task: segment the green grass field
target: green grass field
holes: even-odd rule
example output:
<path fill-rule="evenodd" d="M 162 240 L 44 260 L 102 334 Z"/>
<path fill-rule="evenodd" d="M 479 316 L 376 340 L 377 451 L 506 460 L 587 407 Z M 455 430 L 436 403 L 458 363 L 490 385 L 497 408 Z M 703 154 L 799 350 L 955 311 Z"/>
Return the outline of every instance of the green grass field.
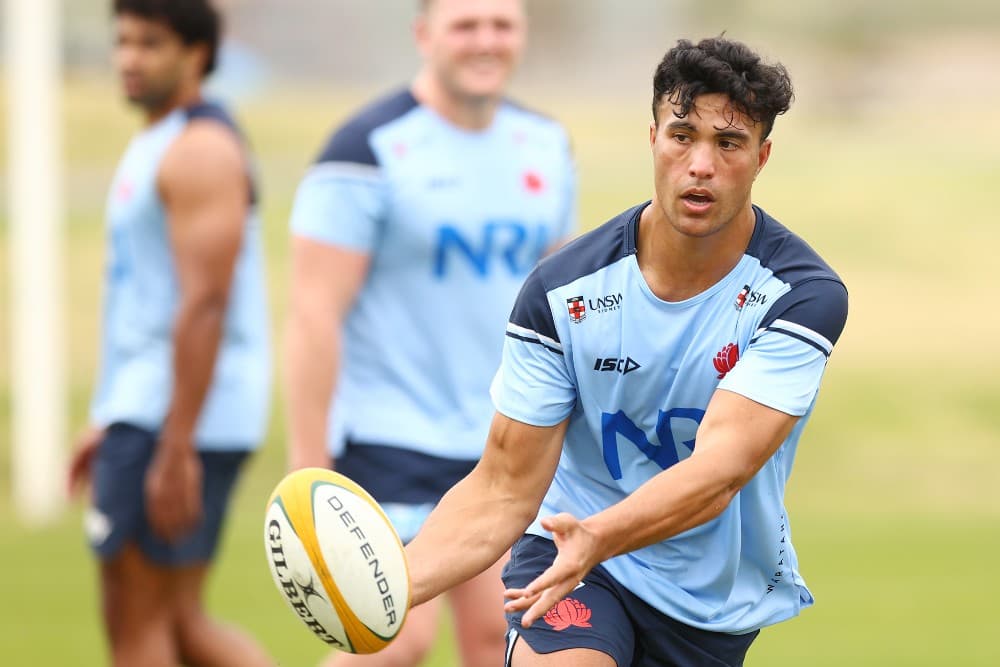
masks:
<path fill-rule="evenodd" d="M 799 618 L 763 632 L 748 659 L 748 666 L 992 666 L 1000 664 L 1000 646 L 995 639 L 1000 580 L 994 569 L 1000 547 L 1000 444 L 999 319 L 995 316 L 994 251 L 1000 240 L 993 203 L 1000 171 L 1000 135 L 968 131 L 996 125 L 996 106 L 975 104 L 877 109 L 844 117 L 804 102 L 776 125 L 773 156 L 757 185 L 756 201 L 807 238 L 843 275 L 851 292 L 851 314 L 844 336 L 831 360 L 818 408 L 801 446 L 787 501 L 803 572 L 818 601 Z M 32 530 L 17 522 L 9 501 L 9 357 L 6 221 L 0 222 L 0 349 L 0 564 L 0 642 L 4 666 L 104 664 L 94 569 L 80 531 L 80 508 L 72 505 L 56 525 Z M 107 82 L 80 78 L 68 83 L 65 100 L 67 210 L 65 255 L 71 424 L 82 426 L 95 359 L 102 259 L 101 208 L 114 162 L 137 123 Z M 277 395 L 269 440 L 241 485 L 210 592 L 211 609 L 253 631 L 284 667 L 315 665 L 325 648 L 293 617 L 269 580 L 260 533 L 264 500 L 283 472 L 282 413 Z M 239 110 L 260 158 L 276 346 L 285 304 L 287 245 L 285 223 L 294 186 L 331 126 L 363 96 L 278 91 Z M 612 107 L 595 100 L 531 99 L 567 123 L 573 135 L 580 166 L 582 225 L 589 228 L 650 194 L 645 91 L 630 108 Z M 446 640 L 427 665 L 457 664 Z"/>

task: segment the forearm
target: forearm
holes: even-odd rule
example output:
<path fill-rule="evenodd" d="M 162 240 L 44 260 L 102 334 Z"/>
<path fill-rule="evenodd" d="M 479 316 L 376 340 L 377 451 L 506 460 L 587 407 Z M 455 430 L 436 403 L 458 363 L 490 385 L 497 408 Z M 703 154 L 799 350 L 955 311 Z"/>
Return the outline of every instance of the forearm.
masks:
<path fill-rule="evenodd" d="M 329 322 L 320 320 L 315 312 L 296 313 L 288 327 L 286 349 L 286 392 L 289 427 L 289 452 L 291 467 L 295 468 L 327 461 L 326 446 L 329 408 L 339 367 L 340 351 L 340 327 L 330 318 Z"/>
<path fill-rule="evenodd" d="M 171 446 L 192 446 L 195 428 L 205 399 L 213 378 L 218 351 L 223 335 L 226 312 L 226 294 L 201 294 L 182 299 L 174 324 L 173 339 L 173 388 L 168 410 L 160 439 Z"/>
<path fill-rule="evenodd" d="M 473 472 L 449 491 L 432 513 L 418 535 L 407 547 L 412 588 L 411 604 L 415 606 L 433 598 L 482 572 L 495 563 L 523 533 L 536 514 L 538 507 L 537 499 L 516 493 L 513 488 L 490 482 L 490 475 L 478 466 Z"/>
<path fill-rule="evenodd" d="M 721 464 L 710 456 L 693 456 L 654 476 L 622 501 L 582 521 L 583 526 L 597 536 L 600 547 L 600 561 L 663 541 L 715 518 L 724 511 L 743 484 L 742 477 L 733 467 Z"/>

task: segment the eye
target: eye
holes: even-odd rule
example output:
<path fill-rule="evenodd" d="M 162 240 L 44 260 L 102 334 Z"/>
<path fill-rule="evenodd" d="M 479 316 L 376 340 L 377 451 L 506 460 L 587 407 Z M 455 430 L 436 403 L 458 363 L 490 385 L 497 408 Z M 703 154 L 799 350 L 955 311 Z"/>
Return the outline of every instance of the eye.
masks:
<path fill-rule="evenodd" d="M 691 138 L 689 135 L 681 133 L 676 133 L 671 135 L 673 139 L 679 143 L 685 144 L 690 142 Z"/>

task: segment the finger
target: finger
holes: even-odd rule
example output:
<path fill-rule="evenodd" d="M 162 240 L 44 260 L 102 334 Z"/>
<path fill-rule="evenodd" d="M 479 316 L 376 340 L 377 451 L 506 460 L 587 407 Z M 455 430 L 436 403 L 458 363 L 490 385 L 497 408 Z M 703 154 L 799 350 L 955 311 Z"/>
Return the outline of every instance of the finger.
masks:
<path fill-rule="evenodd" d="M 522 596 L 509 600 L 505 603 L 504 608 L 505 612 L 513 613 L 529 609 L 542 595 L 536 593 Z"/>
<path fill-rule="evenodd" d="M 514 588 L 510 589 L 506 589 L 503 595 L 505 599 L 514 599 L 529 596 L 533 593 L 527 588 Z"/>
<path fill-rule="evenodd" d="M 523 628 L 529 628 L 538 619 L 542 617 L 550 610 L 572 590 L 573 586 L 564 585 L 545 590 L 523 615 L 521 623 Z"/>
<path fill-rule="evenodd" d="M 569 530 L 576 521 L 574 517 L 567 513 L 560 513 L 552 516 L 545 517 L 541 519 L 541 526 L 547 531 L 555 533 L 563 533 Z"/>

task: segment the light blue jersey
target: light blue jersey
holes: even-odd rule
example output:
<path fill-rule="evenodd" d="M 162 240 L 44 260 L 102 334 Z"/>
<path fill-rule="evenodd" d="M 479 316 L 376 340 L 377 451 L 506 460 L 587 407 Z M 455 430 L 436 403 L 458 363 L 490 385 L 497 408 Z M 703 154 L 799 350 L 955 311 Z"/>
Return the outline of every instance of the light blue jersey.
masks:
<path fill-rule="evenodd" d="M 100 426 L 123 421 L 155 432 L 162 426 L 172 392 L 174 319 L 180 296 L 168 233 L 167 214 L 157 188 L 157 176 L 163 156 L 191 119 L 212 118 L 237 131 L 229 117 L 218 106 L 205 104 L 176 110 L 132 139 L 114 176 L 107 203 L 108 250 L 100 373 L 90 417 Z M 263 439 L 268 415 L 270 372 L 270 350 L 258 221 L 255 208 L 251 206 L 233 278 L 223 336 L 217 356 L 213 380 L 197 423 L 195 441 L 202 450 L 255 448 Z"/>
<path fill-rule="evenodd" d="M 827 359 L 845 323 L 848 297 L 840 278 L 801 240 L 757 207 L 755 229 L 744 256 L 729 274 L 705 292 L 681 302 L 663 302 L 652 293 L 638 267 L 635 251 L 641 205 L 626 212 L 545 259 L 527 280 L 510 317 L 502 365 L 491 388 L 498 411 L 516 420 L 543 427 L 570 420 L 556 476 L 543 501 L 539 517 L 566 511 L 581 519 L 617 503 L 656 474 L 692 454 L 697 429 L 715 389 L 723 388 L 801 419 L 778 450 L 719 517 L 668 540 L 607 561 L 603 565 L 615 579 L 662 613 L 691 626 L 720 632 L 745 633 L 795 615 L 813 600 L 800 574 L 782 498 L 799 439 L 814 404 Z M 551 538 L 536 520 L 527 532 Z"/>
<path fill-rule="evenodd" d="M 295 235 L 369 254 L 372 260 L 367 278 L 345 323 L 340 374 L 330 413 L 330 451 L 340 455 L 345 441 L 403 448 L 436 457 L 471 460 L 480 457 L 493 411 L 487 390 L 503 349 L 503 325 L 523 280 L 544 252 L 574 229 L 574 176 L 567 136 L 558 123 L 509 104 L 501 104 L 489 129 L 469 132 L 455 127 L 406 92 L 401 92 L 372 104 L 338 130 L 299 188 L 290 225 Z"/>

